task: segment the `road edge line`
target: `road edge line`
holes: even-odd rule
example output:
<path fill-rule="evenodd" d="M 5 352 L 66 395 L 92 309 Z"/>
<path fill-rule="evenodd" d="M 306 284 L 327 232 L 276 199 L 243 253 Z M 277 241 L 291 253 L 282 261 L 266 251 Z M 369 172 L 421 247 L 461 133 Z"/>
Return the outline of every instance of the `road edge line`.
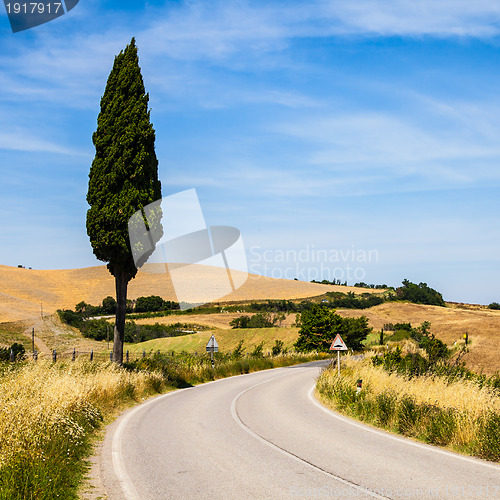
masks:
<path fill-rule="evenodd" d="M 308 396 L 312 403 L 330 416 L 364 430 L 376 434 L 387 437 L 391 439 L 402 443 L 411 445 L 421 449 L 428 450 L 457 459 L 491 468 L 500 472 L 500 466 L 490 462 L 474 457 L 467 456 L 438 448 L 429 444 L 416 442 L 403 436 L 395 435 L 383 430 L 375 428 L 339 414 L 328 408 L 318 401 L 318 400 L 313 394 L 316 387 L 316 383 L 309 391 Z"/>

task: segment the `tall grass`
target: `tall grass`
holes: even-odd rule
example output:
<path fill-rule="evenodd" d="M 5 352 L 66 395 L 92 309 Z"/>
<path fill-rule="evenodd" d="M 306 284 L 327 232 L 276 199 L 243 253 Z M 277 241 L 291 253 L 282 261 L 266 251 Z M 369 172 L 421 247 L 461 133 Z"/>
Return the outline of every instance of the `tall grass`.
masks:
<path fill-rule="evenodd" d="M 76 491 L 85 468 L 81 459 L 90 452 L 89 436 L 102 420 L 104 415 L 123 402 L 137 400 L 143 396 L 161 390 L 164 384 L 162 377 L 155 373 L 133 373 L 109 363 L 94 363 L 80 362 L 52 364 L 48 362 L 40 361 L 12 367 L 4 364 L 0 376 L 0 500 L 31 499 L 77 498 Z"/>
<path fill-rule="evenodd" d="M 84 458 L 91 452 L 90 438 L 105 416 L 124 403 L 138 401 L 144 396 L 169 388 L 186 386 L 232 375 L 325 358 L 325 354 L 288 354 L 271 357 L 258 357 L 244 356 L 237 360 L 221 353 L 217 354 L 213 369 L 208 355 L 200 356 L 185 353 L 175 355 L 155 354 L 121 368 L 113 363 L 92 363 L 83 361 L 51 363 L 42 360 L 15 365 L 6 364 L 0 365 L 0 500 L 35 499 L 76 499 L 79 485 L 85 472 Z"/>
<path fill-rule="evenodd" d="M 138 370 L 151 370 L 160 371 L 169 384 L 175 387 L 184 387 L 236 375 L 262 370 L 292 365 L 330 357 L 328 353 L 289 353 L 272 356 L 255 356 L 247 355 L 236 359 L 232 356 L 219 353 L 215 354 L 214 366 L 212 367 L 209 355 L 201 355 L 197 356 L 183 351 L 172 356 L 164 353 L 157 353 L 145 358 L 128 364 L 127 367 Z"/>
<path fill-rule="evenodd" d="M 368 360 L 362 361 L 345 359 L 342 365 L 342 373 L 339 378 L 336 370 L 331 367 L 324 370 L 318 379 L 317 391 L 325 403 L 349 415 L 393 431 L 431 443 L 449 447 L 458 451 L 493 460 L 500 460 L 500 392 L 493 387 L 482 385 L 472 380 L 454 379 L 432 375 L 409 378 L 397 373 L 389 373 L 382 368 L 373 366 Z M 356 386 L 358 379 L 362 379 L 362 390 L 358 393 Z"/>

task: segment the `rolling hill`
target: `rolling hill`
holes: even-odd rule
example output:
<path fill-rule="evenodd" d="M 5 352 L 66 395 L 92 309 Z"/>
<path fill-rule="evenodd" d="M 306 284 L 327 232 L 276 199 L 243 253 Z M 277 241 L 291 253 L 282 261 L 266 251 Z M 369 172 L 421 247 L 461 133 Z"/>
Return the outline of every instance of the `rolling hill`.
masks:
<path fill-rule="evenodd" d="M 70 270 L 37 270 L 4 266 L 0 265 L 0 323 L 40 317 L 42 308 L 44 315 L 52 314 L 58 309 L 73 309 L 76 304 L 82 301 L 98 306 L 106 296 L 115 296 L 114 279 L 104 266 Z M 328 291 L 352 291 L 359 294 L 368 290 L 353 287 L 333 286 L 290 280 L 267 278 L 250 273 L 246 282 L 234 292 L 221 298 L 220 302 L 231 301 L 269 299 L 288 299 L 303 298 L 320 295 Z M 140 270 L 135 278 L 129 283 L 128 298 L 134 299 L 140 296 L 159 295 L 166 300 L 177 300 L 172 283 L 167 273 L 153 273 Z M 209 281 L 216 268 L 205 266 L 197 266 L 197 275 Z M 191 285 L 196 288 L 196 282 Z"/>
<path fill-rule="evenodd" d="M 82 338 L 76 330 L 69 332 L 52 314 L 59 308 L 72 308 L 81 301 L 97 305 L 108 295 L 114 296 L 114 279 L 104 266 L 70 270 L 38 270 L 0 266 L 0 324 L 8 337 L 10 329 L 16 328 L 8 326 L 6 322 L 22 322 L 22 329 L 28 336 L 33 327 L 50 349 L 59 346 L 70 351 L 74 342 L 82 348 L 106 349 L 104 344 Z M 463 335 L 467 330 L 471 341 L 470 350 L 465 359 L 468 365 L 475 370 L 493 373 L 500 370 L 500 311 L 490 310 L 483 306 L 449 304 L 445 307 L 430 306 L 398 302 L 386 303 L 364 310 L 345 309 L 337 311 L 343 316 L 367 316 L 370 326 L 379 331 L 386 323 L 410 322 L 414 327 L 425 321 L 431 322 L 431 332 L 450 346 L 457 342 L 462 342 Z M 317 296 L 329 291 L 378 292 L 359 288 L 326 285 L 289 280 L 282 280 L 249 275 L 248 279 L 241 287 L 231 294 L 221 298 L 219 302 L 246 301 L 268 299 L 293 299 Z M 231 349 L 243 332 L 231 332 L 229 324 L 239 313 L 179 316 L 138 320 L 137 323 L 170 323 L 179 321 L 204 325 L 220 332 L 220 337 Z M 140 296 L 159 295 L 168 300 L 176 300 L 173 285 L 166 273 L 155 274 L 142 271 L 130 282 L 128 296 L 133 299 Z M 207 331 L 192 337 L 152 341 L 156 350 L 161 344 L 166 349 L 187 348 L 194 345 L 198 351 L 206 339 Z M 261 340 L 265 340 L 267 350 L 280 334 L 280 329 L 270 329 L 266 332 L 254 332 L 244 341 L 249 348 Z M 289 345 L 298 334 L 298 329 L 292 327 L 296 315 L 289 315 L 283 324 L 282 334 Z M 198 265 L 200 276 L 210 279 L 211 268 Z M 39 318 L 43 306 L 44 320 Z M 2 343 L 8 344 L 8 338 Z"/>

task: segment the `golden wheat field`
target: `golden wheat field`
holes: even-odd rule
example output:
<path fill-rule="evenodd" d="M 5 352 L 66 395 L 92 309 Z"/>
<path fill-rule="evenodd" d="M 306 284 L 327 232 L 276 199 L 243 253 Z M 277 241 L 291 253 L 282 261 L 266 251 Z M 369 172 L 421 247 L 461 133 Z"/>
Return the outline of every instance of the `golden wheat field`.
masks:
<path fill-rule="evenodd" d="M 96 305 L 100 304 L 103 298 L 115 295 L 114 279 L 104 266 L 70 270 L 39 270 L 19 268 L 0 265 L 0 322 L 23 320 L 39 316 L 43 307 L 43 314 L 52 314 L 58 309 L 72 308 L 81 301 Z M 270 278 L 249 274 L 246 282 L 234 292 L 221 298 L 220 302 L 268 299 L 288 299 L 303 298 L 320 295 L 328 291 L 352 291 L 359 294 L 367 290 L 357 288 L 325 285 L 298 281 Z M 134 279 L 129 282 L 128 296 L 131 300 L 141 296 L 159 295 L 166 300 L 176 300 L 174 289 L 168 273 L 152 273 L 141 270 Z M 210 280 L 213 273 L 217 273 L 217 269 L 206 266 L 196 266 L 200 280 Z"/>
<path fill-rule="evenodd" d="M 0 266 L 0 323 L 22 320 L 27 335 L 34 326 L 38 334 L 37 344 L 44 352 L 62 344 L 63 349 L 73 349 L 74 335 L 66 339 L 67 332 L 59 322 L 48 317 L 58 309 L 72 308 L 81 301 L 97 305 L 108 295 L 114 296 L 114 279 L 104 266 L 70 270 L 37 270 Z M 367 316 L 371 327 L 378 331 L 387 323 L 409 322 L 415 327 L 425 321 L 431 322 L 431 332 L 450 346 L 457 341 L 461 343 L 464 332 L 469 332 L 470 350 L 465 359 L 470 368 L 490 374 L 500 370 L 500 311 L 491 310 L 483 306 L 449 304 L 447 308 L 396 302 L 383 304 L 365 310 L 337 310 L 343 316 Z M 237 291 L 220 299 L 220 302 L 306 298 L 321 295 L 328 291 L 336 291 L 361 293 L 372 290 L 350 287 L 325 285 L 291 280 L 282 280 L 250 275 L 248 279 Z M 168 300 L 176 300 L 173 286 L 167 274 L 141 271 L 129 284 L 128 296 L 132 299 L 142 296 L 159 295 Z M 222 313 L 222 314 L 179 316 L 138 320 L 139 323 L 163 323 L 182 322 L 204 325 L 216 329 L 227 329 L 231 320 L 237 317 L 239 313 Z M 88 339 L 82 339 L 82 349 L 104 348 Z M 198 265 L 201 278 L 210 278 L 211 268 Z M 290 327 L 295 319 L 295 315 L 288 315 L 282 326 Z M 39 319 L 43 307 L 44 321 Z M 45 342 L 47 349 L 42 348 Z"/>
<path fill-rule="evenodd" d="M 463 343 L 463 334 L 468 331 L 470 344 L 470 350 L 465 359 L 469 367 L 478 372 L 484 370 L 485 373 L 492 374 L 500 370 L 500 310 L 491 310 L 485 307 L 458 307 L 454 305 L 443 307 L 397 302 L 395 303 L 386 303 L 364 310 L 338 310 L 340 315 L 352 317 L 365 315 L 374 330 L 379 330 L 387 323 L 409 322 L 414 327 L 425 321 L 431 322 L 430 332 L 451 347 L 455 342 Z"/>

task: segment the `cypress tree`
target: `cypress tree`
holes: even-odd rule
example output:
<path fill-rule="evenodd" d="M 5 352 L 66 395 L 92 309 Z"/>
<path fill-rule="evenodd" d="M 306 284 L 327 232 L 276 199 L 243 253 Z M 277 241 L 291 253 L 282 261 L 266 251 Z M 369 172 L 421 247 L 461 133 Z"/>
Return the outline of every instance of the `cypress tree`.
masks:
<path fill-rule="evenodd" d="M 122 364 L 127 291 L 128 282 L 135 277 L 137 270 L 131 250 L 128 229 L 128 221 L 137 210 L 143 211 L 145 206 L 161 198 L 161 184 L 158 178 L 158 163 L 154 148 L 155 132 L 151 123 L 148 107 L 149 96 L 145 91 L 134 37 L 131 42 L 115 59 L 100 104 L 100 111 L 97 121 L 97 128 L 92 137 L 96 152 L 90 171 L 87 201 L 90 206 L 86 221 L 87 231 L 95 256 L 100 260 L 108 263 L 107 268 L 115 279 L 117 308 L 114 334 L 113 361 Z M 153 246 L 162 235 L 161 226 L 156 228 Z M 142 258 L 144 263 L 154 248 Z"/>

